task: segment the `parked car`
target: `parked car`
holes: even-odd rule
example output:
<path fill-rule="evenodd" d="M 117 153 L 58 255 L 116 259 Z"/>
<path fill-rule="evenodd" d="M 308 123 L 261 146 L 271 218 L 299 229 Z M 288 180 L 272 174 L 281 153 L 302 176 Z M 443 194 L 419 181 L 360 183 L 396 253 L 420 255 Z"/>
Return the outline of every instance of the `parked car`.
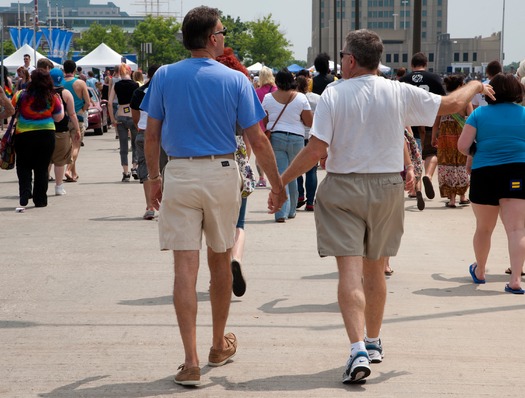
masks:
<path fill-rule="evenodd" d="M 88 87 L 88 91 L 91 99 L 91 103 L 88 112 L 88 125 L 85 131 L 93 129 L 95 135 L 102 135 L 103 133 L 108 131 L 108 118 L 107 101 L 101 99 L 96 90 L 91 87 Z"/>

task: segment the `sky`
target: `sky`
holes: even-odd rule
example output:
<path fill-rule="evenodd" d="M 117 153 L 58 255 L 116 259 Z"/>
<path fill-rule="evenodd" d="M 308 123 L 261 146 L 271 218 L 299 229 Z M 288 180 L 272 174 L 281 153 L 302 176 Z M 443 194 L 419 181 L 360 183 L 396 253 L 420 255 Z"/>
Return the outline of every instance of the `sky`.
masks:
<path fill-rule="evenodd" d="M 169 12 L 176 17 L 183 15 L 192 8 L 202 5 L 219 8 L 225 14 L 246 21 L 261 19 L 271 13 L 272 19 L 280 25 L 281 31 L 293 45 L 291 49 L 296 59 L 306 60 L 307 50 L 311 43 L 312 21 L 312 8 L 310 0 L 264 0 L 260 1 L 232 0 L 158 0 L 161 10 Z M 503 3 L 505 2 L 504 42 L 505 64 L 525 59 L 525 48 L 521 43 L 522 32 L 520 28 L 525 12 L 525 0 L 449 0 L 449 11 L 448 30 L 452 38 L 467 38 L 477 36 L 487 37 L 493 33 L 501 30 L 502 26 Z M 111 0 L 124 11 L 132 15 L 144 12 L 144 0 Z M 16 0 L 0 0 L 0 5 L 5 6 Z M 91 0 L 91 4 L 102 3 L 107 3 L 107 0 Z M 148 4 L 152 3 L 156 6 L 157 0 L 149 0 Z"/>

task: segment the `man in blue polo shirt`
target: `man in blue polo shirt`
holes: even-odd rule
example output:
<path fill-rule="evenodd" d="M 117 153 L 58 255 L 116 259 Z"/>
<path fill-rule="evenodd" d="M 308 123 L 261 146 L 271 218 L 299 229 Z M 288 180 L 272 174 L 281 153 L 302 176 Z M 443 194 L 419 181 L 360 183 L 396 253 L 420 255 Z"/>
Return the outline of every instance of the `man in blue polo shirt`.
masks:
<path fill-rule="evenodd" d="M 149 114 L 145 136 L 145 150 L 153 205 L 159 210 L 159 231 L 161 250 L 173 250 L 175 275 L 174 290 L 174 304 L 185 353 L 185 360 L 174 379 L 176 383 L 184 385 L 200 385 L 200 369 L 196 346 L 196 325 L 197 309 L 196 288 L 202 232 L 206 238 L 208 261 L 211 277 L 210 290 L 213 324 L 213 339 L 208 361 L 208 366 L 223 366 L 236 354 L 237 340 L 233 333 L 224 334 L 231 300 L 232 278 L 230 267 L 230 250 L 234 243 L 236 222 L 240 205 L 242 180 L 233 155 L 236 149 L 235 128 L 237 122 L 245 131 L 260 165 L 267 175 L 272 187 L 269 213 L 275 213 L 285 201 L 286 194 L 278 172 L 272 149 L 258 123 L 265 115 L 253 87 L 244 75 L 215 61 L 216 57 L 223 54 L 226 29 L 220 20 L 219 10 L 203 6 L 189 11 L 184 19 L 182 29 L 184 46 L 191 52 L 191 58 L 159 68 L 140 107 Z M 159 167 L 160 143 L 170 159 L 162 176 Z"/>

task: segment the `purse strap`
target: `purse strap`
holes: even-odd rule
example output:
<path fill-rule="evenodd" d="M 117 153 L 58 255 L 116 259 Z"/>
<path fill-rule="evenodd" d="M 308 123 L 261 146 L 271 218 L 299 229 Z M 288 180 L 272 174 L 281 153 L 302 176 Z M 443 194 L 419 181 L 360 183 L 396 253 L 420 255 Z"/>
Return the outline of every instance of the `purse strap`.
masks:
<path fill-rule="evenodd" d="M 272 127 L 270 130 L 271 131 L 274 129 L 277 123 L 281 117 L 289 103 L 295 98 L 295 93 L 292 93 L 290 97 L 279 114 Z"/>

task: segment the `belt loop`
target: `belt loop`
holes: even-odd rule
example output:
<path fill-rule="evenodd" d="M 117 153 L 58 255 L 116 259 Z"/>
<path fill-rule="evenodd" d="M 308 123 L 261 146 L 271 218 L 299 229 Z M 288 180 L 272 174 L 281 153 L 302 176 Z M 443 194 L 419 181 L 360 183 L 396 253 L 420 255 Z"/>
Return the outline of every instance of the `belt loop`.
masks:
<path fill-rule="evenodd" d="M 215 160 L 215 155 L 211 155 L 211 160 Z"/>
<path fill-rule="evenodd" d="M 193 160 L 193 157 L 188 157 L 188 158 L 190 161 Z"/>

